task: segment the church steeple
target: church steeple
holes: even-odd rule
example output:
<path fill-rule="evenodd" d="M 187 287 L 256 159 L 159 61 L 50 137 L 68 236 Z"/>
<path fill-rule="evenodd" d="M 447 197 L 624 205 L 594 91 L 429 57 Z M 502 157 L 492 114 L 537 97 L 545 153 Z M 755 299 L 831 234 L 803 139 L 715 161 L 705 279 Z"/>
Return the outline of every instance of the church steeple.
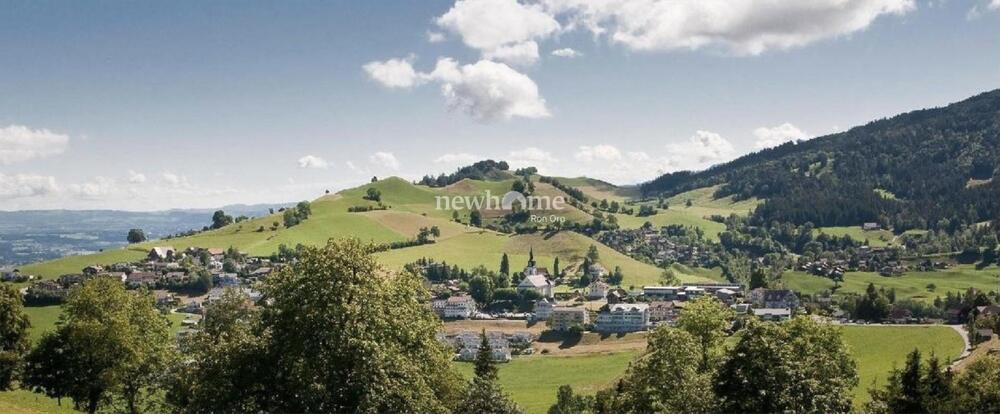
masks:
<path fill-rule="evenodd" d="M 535 266 L 535 262 L 533 252 L 533 247 L 530 247 L 529 250 L 529 256 L 528 267 L 530 267 L 534 268 Z"/>

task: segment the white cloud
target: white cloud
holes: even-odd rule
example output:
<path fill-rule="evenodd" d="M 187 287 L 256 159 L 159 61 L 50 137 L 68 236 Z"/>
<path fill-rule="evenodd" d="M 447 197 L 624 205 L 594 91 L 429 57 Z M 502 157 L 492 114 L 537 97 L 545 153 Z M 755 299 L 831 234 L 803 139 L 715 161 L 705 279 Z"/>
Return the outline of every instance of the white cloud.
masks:
<path fill-rule="evenodd" d="M 433 31 L 429 31 L 426 33 L 427 37 L 427 41 L 430 43 L 438 43 L 443 42 L 447 39 L 443 33 Z"/>
<path fill-rule="evenodd" d="M 915 0 L 772 0 L 764 2 L 752 0 L 701 0 L 687 1 L 665 0 L 542 0 L 548 13 L 562 17 L 569 21 L 568 27 L 585 27 L 597 35 L 606 35 L 613 41 L 633 50 L 646 51 L 693 50 L 709 47 L 719 47 L 739 55 L 756 55 L 772 49 L 786 49 L 803 46 L 820 40 L 847 35 L 867 28 L 879 17 L 885 15 L 902 15 L 916 8 Z"/>
<path fill-rule="evenodd" d="M 387 152 L 376 152 L 369 157 L 369 161 L 373 164 L 393 170 L 398 170 L 400 166 L 398 159 L 396 158 L 394 154 Z"/>
<path fill-rule="evenodd" d="M 574 153 L 574 158 L 580 161 L 588 162 L 595 161 L 612 161 L 622 159 L 622 152 L 613 146 L 605 144 L 601 145 L 591 146 L 580 146 L 578 152 Z"/>
<path fill-rule="evenodd" d="M 441 90 L 449 107 L 462 111 L 479 121 L 507 120 L 513 117 L 541 118 L 550 116 L 544 100 L 540 95 L 536 84 L 528 77 L 504 64 L 485 60 L 481 60 L 474 64 L 459 65 L 454 59 L 444 58 L 439 60 L 433 72 L 429 74 L 430 78 L 441 83 Z"/>
<path fill-rule="evenodd" d="M 983 4 L 976 4 L 968 11 L 966 16 L 968 20 L 974 20 L 980 18 L 986 12 L 991 12 L 1000 10 L 1000 0 L 989 0 L 987 3 L 985 0 Z"/>
<path fill-rule="evenodd" d="M 527 41 L 499 47 L 483 52 L 483 57 L 490 60 L 500 61 L 519 66 L 528 66 L 534 64 L 539 58 L 538 46 L 536 42 L 532 41 Z"/>
<path fill-rule="evenodd" d="M 331 164 L 323 158 L 312 155 L 306 155 L 298 159 L 298 163 L 300 168 L 318 169 L 327 169 Z"/>
<path fill-rule="evenodd" d="M 557 49 L 552 51 L 551 53 L 553 56 L 569 58 L 574 58 L 584 56 L 581 52 L 571 48 L 563 48 Z"/>
<path fill-rule="evenodd" d="M 176 188 L 190 188 L 192 187 L 187 178 L 187 177 L 170 172 L 163 172 L 161 175 L 161 182 L 169 187 Z"/>
<path fill-rule="evenodd" d="M 753 134 L 756 138 L 755 147 L 759 149 L 774 147 L 790 141 L 809 139 L 811 136 L 794 125 L 790 123 L 784 123 L 780 125 L 772 127 L 761 127 L 754 130 Z"/>
<path fill-rule="evenodd" d="M 128 182 L 135 184 L 141 184 L 146 182 L 147 178 L 144 174 L 136 172 L 132 170 L 128 170 Z"/>
<path fill-rule="evenodd" d="M 459 166 L 473 163 L 482 158 L 476 155 L 468 153 L 446 153 L 435 159 L 433 162 L 437 164 L 442 164 L 452 166 Z"/>
<path fill-rule="evenodd" d="M 75 196 L 88 199 L 103 199 L 115 194 L 118 190 L 115 180 L 105 177 L 99 176 L 90 181 L 78 184 L 72 184 L 67 187 L 70 193 Z"/>
<path fill-rule="evenodd" d="M 528 166 L 534 166 L 539 167 L 540 164 L 551 164 L 559 162 L 550 152 L 534 147 L 528 147 L 523 149 L 511 151 L 509 154 L 510 161 L 514 164 L 521 167 Z"/>
<path fill-rule="evenodd" d="M 0 199 L 11 199 L 33 197 L 44 196 L 58 191 L 55 178 L 51 176 L 45 176 L 29 174 L 22 174 L 6 175 L 0 172 Z"/>
<path fill-rule="evenodd" d="M 407 59 L 396 58 L 389 59 L 385 61 L 373 61 L 364 65 L 363 69 L 372 80 L 387 88 L 394 88 L 407 89 L 422 84 L 425 80 L 421 75 L 416 72 L 411 63 L 412 57 Z"/>
<path fill-rule="evenodd" d="M 458 0 L 448 12 L 436 19 L 436 25 L 460 36 L 465 45 L 481 51 L 492 51 L 501 47 L 547 37 L 560 29 L 559 23 L 538 4 L 523 4 L 515 0 Z"/>
<path fill-rule="evenodd" d="M 628 152 L 627 156 L 630 160 L 635 161 L 647 161 L 651 159 L 651 157 L 645 152 L 641 151 L 638 151 L 634 152 Z"/>
<path fill-rule="evenodd" d="M 722 161 L 729 160 L 736 153 L 732 144 L 720 135 L 711 131 L 698 130 L 687 142 L 680 144 L 668 144 L 667 149 L 669 153 L 667 157 L 672 167 L 679 169 L 701 169 Z"/>
<path fill-rule="evenodd" d="M 68 146 L 69 136 L 55 133 L 45 129 L 35 130 L 25 126 L 17 125 L 12 125 L 0 129 L 0 164 L 9 164 L 47 157 L 63 153 Z"/>

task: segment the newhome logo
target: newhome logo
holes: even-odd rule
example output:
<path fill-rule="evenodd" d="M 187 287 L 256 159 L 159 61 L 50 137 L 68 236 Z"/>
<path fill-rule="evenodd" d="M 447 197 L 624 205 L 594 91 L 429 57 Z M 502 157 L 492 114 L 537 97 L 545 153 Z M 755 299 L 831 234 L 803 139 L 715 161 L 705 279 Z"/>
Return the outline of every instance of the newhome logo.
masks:
<path fill-rule="evenodd" d="M 513 210 L 517 208 L 532 210 L 561 210 L 565 208 L 566 202 L 563 196 L 541 196 L 531 195 L 527 196 L 517 191 L 509 191 L 502 196 L 495 196 L 488 189 L 480 196 L 435 196 L 436 208 L 440 210 Z"/>

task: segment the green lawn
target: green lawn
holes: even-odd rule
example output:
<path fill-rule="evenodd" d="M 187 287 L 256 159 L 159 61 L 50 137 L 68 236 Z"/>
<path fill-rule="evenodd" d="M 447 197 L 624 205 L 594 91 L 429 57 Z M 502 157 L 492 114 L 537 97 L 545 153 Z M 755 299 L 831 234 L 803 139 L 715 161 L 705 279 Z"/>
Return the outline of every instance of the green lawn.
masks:
<path fill-rule="evenodd" d="M 914 349 L 918 349 L 926 356 L 933 352 L 945 363 L 959 356 L 963 350 L 964 343 L 956 331 L 946 326 L 844 326 L 843 331 L 844 339 L 849 345 L 856 358 L 859 376 L 859 385 L 855 391 L 855 405 L 857 406 L 869 400 L 868 390 L 874 382 L 878 387 L 885 386 L 885 379 L 892 368 L 902 366 L 906 355 Z"/>
<path fill-rule="evenodd" d="M 25 307 L 25 311 L 31 323 L 31 327 L 29 331 L 29 335 L 33 343 L 37 343 L 43 333 L 54 329 L 59 317 L 62 313 L 62 307 L 58 305 L 50 305 L 52 306 L 30 307 Z"/>
<path fill-rule="evenodd" d="M 979 270 L 973 265 L 958 265 L 949 269 L 926 272 L 907 272 L 898 277 L 884 277 L 872 272 L 848 272 L 837 293 L 863 293 L 870 282 L 881 287 L 896 289 L 897 298 L 910 298 L 931 300 L 938 296 L 944 296 L 947 291 L 964 292 L 970 287 L 987 291 L 1000 289 L 1000 268 L 992 266 Z M 788 288 L 808 294 L 814 294 L 824 290 L 830 290 L 834 285 L 833 280 L 796 271 L 785 273 L 782 279 Z M 933 283 L 936 287 L 932 292 L 926 287 Z"/>
<path fill-rule="evenodd" d="M 549 356 L 541 355 L 515 358 L 512 362 L 500 365 L 499 374 L 500 382 L 505 391 L 528 413 L 544 413 L 555 402 L 558 386 L 570 384 L 576 393 L 593 394 L 611 384 L 623 374 L 629 363 L 637 354 L 636 352 L 619 352 L 603 354 L 592 354 L 577 356 Z M 456 369 L 466 377 L 471 379 L 473 367 L 472 363 L 454 362 Z"/>
<path fill-rule="evenodd" d="M 842 237 L 846 235 L 850 235 L 852 239 L 863 242 L 864 240 L 868 240 L 871 247 L 885 247 L 891 244 L 895 237 L 891 231 L 885 230 L 865 231 L 859 226 L 845 226 L 843 227 L 822 227 L 813 231 L 813 237 L 817 236 L 821 233 L 825 233 L 832 236 Z"/>
<path fill-rule="evenodd" d="M 510 363 L 500 365 L 500 381 L 505 391 L 529 413 L 544 413 L 555 400 L 557 388 L 565 383 L 573 386 L 575 392 L 590 394 L 610 385 L 623 374 L 629 362 L 637 356 L 637 351 L 575 356 L 541 356 L 517 357 Z M 958 356 L 962 351 L 964 343 L 953 329 L 943 326 L 842 326 L 845 341 L 849 346 L 858 365 L 859 384 L 854 393 L 855 404 L 859 405 L 868 400 L 868 389 L 876 382 L 882 386 L 888 373 L 894 366 L 901 366 L 907 353 L 916 348 L 926 355 L 933 352 L 946 362 Z M 455 367 L 466 377 L 472 377 L 472 364 L 455 362 Z"/>

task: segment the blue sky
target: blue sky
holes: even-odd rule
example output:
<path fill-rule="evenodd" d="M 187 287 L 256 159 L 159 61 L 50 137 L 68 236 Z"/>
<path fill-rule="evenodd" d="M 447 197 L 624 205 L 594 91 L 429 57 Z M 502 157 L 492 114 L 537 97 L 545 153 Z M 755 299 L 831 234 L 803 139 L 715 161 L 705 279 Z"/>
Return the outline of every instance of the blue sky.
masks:
<path fill-rule="evenodd" d="M 641 182 L 667 171 L 702 168 L 784 140 L 819 136 L 908 110 L 942 105 L 1000 86 L 1000 0 L 957 1 L 871 0 L 701 0 L 465 0 L 461 1 L 335 2 L 94 2 L 0 1 L 0 209 L 101 208 L 143 210 L 312 199 L 324 192 L 357 185 L 373 176 L 397 175 L 413 179 L 427 173 L 447 172 L 478 158 L 506 159 L 516 165 L 535 165 L 548 175 L 588 175 L 622 184 Z"/>

